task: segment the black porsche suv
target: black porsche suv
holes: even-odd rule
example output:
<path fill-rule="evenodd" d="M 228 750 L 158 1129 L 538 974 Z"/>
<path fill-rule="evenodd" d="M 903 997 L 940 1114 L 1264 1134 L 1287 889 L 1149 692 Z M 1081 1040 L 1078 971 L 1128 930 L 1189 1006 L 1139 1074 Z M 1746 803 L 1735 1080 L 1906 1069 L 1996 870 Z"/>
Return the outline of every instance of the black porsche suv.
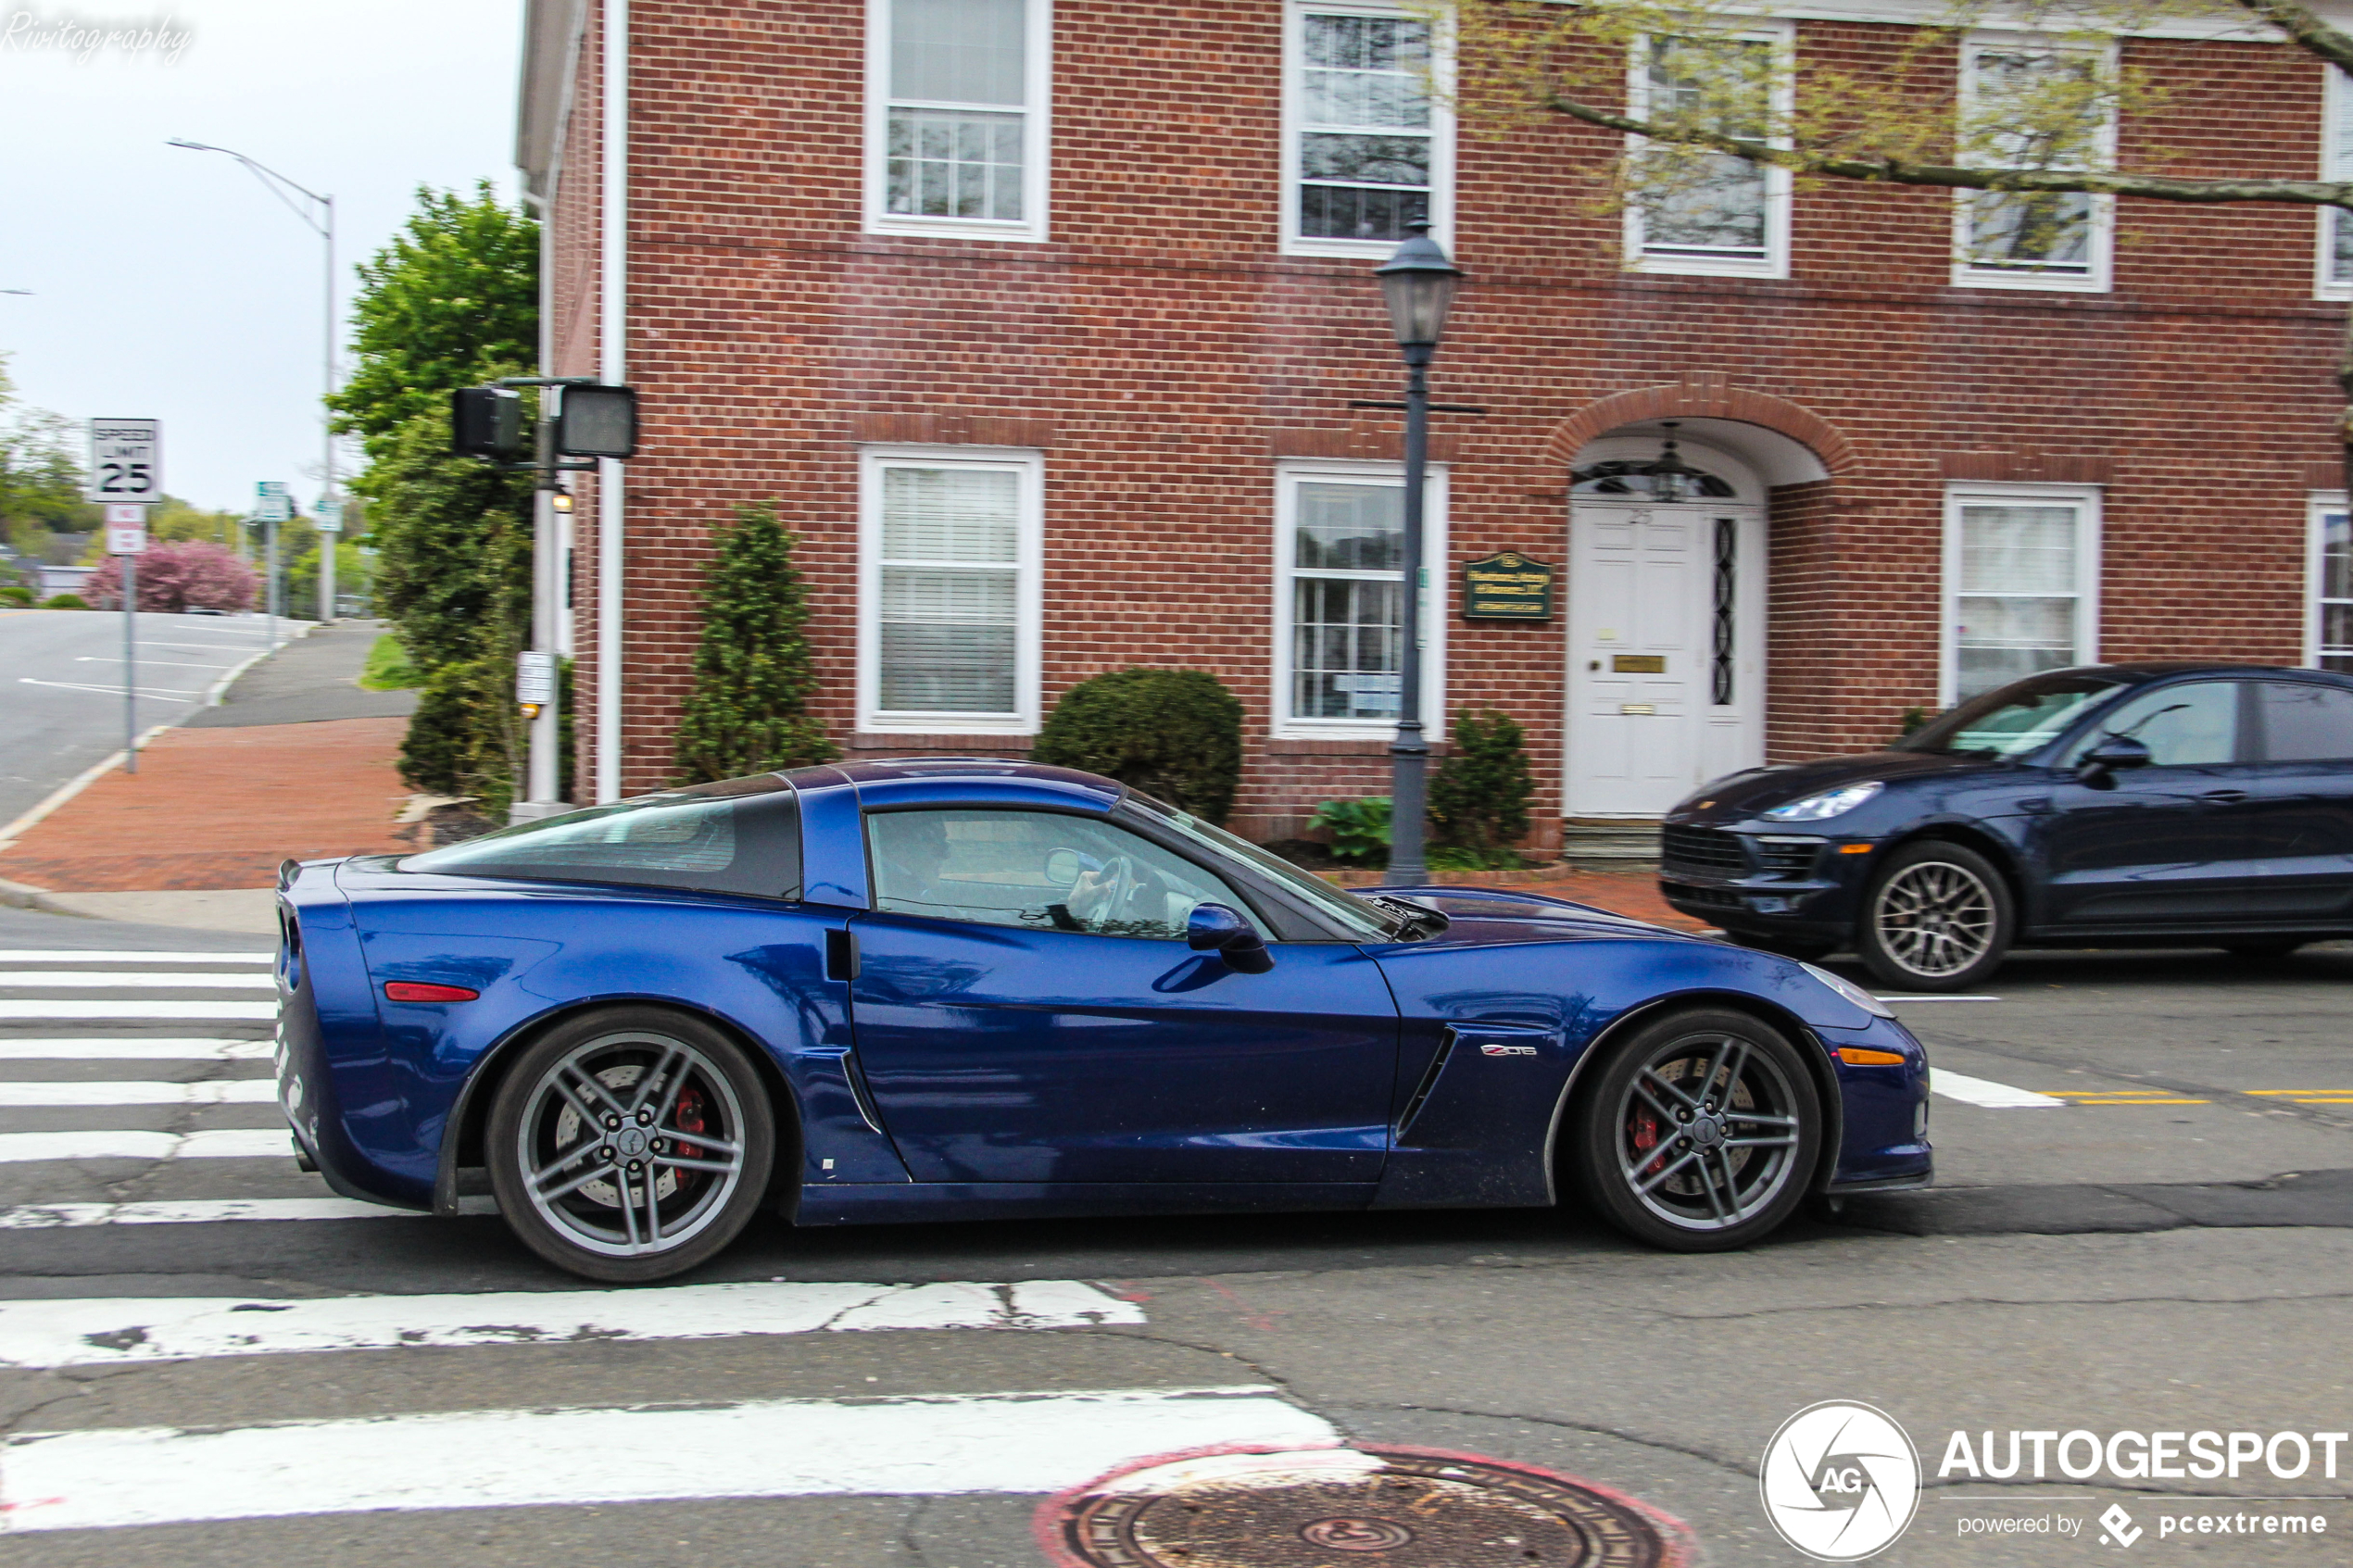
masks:
<path fill-rule="evenodd" d="M 2092 666 L 2032 675 L 1963 704 L 1881 753 L 1745 771 L 1710 783 L 1664 819 L 1661 888 L 1674 908 L 1722 927 L 1740 942 L 1806 959 L 1852 948 L 1887 986 L 1916 991 L 1961 990 L 1986 978 L 2013 947 L 2218 946 L 2246 956 L 2279 956 L 2312 940 L 2353 935 L 2353 677 L 2306 669 L 2180 663 Z"/>

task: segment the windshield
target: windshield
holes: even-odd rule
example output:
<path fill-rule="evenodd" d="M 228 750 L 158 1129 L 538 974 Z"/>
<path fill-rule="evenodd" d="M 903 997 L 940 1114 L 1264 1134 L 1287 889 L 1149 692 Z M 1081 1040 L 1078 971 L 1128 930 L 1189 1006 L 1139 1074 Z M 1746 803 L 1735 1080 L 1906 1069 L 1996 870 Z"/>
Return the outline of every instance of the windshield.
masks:
<path fill-rule="evenodd" d="M 2122 682 L 2108 676 L 2071 672 L 2035 676 L 1998 689 L 1965 703 L 1895 744 L 1894 749 L 1954 755 L 1980 755 L 1996 759 L 2022 756 L 2048 745 L 2088 710 L 2109 700 L 2124 689 Z"/>
<path fill-rule="evenodd" d="M 1392 910 L 1340 890 L 1302 869 L 1228 832 L 1132 790 L 1126 800 L 1217 857 L 1243 861 L 1304 900 L 1356 940 L 1393 940 L 1412 927 L 1415 915 L 1404 910 Z"/>

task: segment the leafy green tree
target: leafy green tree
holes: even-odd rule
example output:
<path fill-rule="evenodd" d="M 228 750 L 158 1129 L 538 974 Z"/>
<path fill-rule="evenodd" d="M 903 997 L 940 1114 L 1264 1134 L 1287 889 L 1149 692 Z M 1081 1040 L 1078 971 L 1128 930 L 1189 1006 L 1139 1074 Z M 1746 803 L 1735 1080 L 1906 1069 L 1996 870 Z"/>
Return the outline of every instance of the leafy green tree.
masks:
<path fill-rule="evenodd" d="M 6 355 L 0 355 L 0 529 L 22 553 L 38 554 L 40 533 L 77 533 L 97 527 L 101 512 L 81 499 L 84 477 L 81 458 L 82 428 L 57 414 L 27 405 L 17 395 L 6 370 Z"/>
<path fill-rule="evenodd" d="M 1526 836 L 1529 830 L 1529 803 L 1534 788 L 1521 726 L 1505 714 L 1489 709 L 1482 719 L 1466 709 L 1458 711 L 1453 732 L 1453 749 L 1429 783 L 1428 815 L 1452 845 L 1481 850 L 1509 847 Z"/>
<path fill-rule="evenodd" d="M 702 597 L 703 627 L 695 659 L 695 682 L 684 707 L 675 738 L 678 784 L 695 784 L 828 761 L 839 755 L 819 722 L 805 712 L 818 682 L 804 631 L 808 611 L 805 586 L 792 560 L 797 537 L 782 526 L 772 507 L 738 507 L 735 525 L 713 527 L 715 553 L 706 569 Z"/>
<path fill-rule="evenodd" d="M 372 585 L 377 611 L 394 621 L 424 685 L 402 753 L 402 773 L 414 789 L 478 797 L 494 815 L 510 801 L 527 745 L 523 722 L 513 700 L 513 669 L 530 625 L 531 480 L 448 452 L 447 394 L 458 387 L 526 370 L 535 358 L 538 229 L 523 213 L 500 206 L 484 182 L 471 198 L 424 188 L 403 232 L 359 270 L 363 286 L 353 307 L 358 370 L 332 402 L 339 429 L 359 433 L 371 463 L 350 486 L 367 504 L 368 536 L 378 552 Z M 290 581 L 316 583 L 316 536 L 289 556 Z"/>
<path fill-rule="evenodd" d="M 353 306 L 357 370 L 331 401 L 338 430 L 359 433 L 371 460 L 390 454 L 404 425 L 424 414 L 446 417 L 447 393 L 506 374 L 524 374 L 536 358 L 539 224 L 520 210 L 504 207 L 484 180 L 471 198 L 420 186 L 417 208 L 400 236 L 357 270 L 363 286 Z"/>
<path fill-rule="evenodd" d="M 1130 668 L 1095 675 L 1066 691 L 1046 721 L 1032 754 L 1033 760 L 1104 774 L 1214 822 L 1222 822 L 1231 808 L 1240 773 L 1242 706 L 1215 676 L 1202 671 Z"/>

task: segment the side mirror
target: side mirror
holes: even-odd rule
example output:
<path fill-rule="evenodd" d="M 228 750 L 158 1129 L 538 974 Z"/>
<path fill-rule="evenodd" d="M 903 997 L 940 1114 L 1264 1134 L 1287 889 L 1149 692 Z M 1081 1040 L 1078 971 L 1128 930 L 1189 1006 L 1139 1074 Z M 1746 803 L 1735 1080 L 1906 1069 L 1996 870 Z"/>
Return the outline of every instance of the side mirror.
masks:
<path fill-rule="evenodd" d="M 1194 907 L 1188 920 L 1188 946 L 1197 951 L 1217 951 L 1230 968 L 1241 972 L 1263 973 L 1274 967 L 1265 941 L 1246 917 L 1230 907 L 1215 903 L 1203 903 Z"/>
<path fill-rule="evenodd" d="M 2147 746 L 2137 738 L 2108 734 L 2081 755 L 2078 763 L 2078 777 L 2082 782 L 2095 785 L 2116 771 L 2150 766 L 2154 759 Z"/>

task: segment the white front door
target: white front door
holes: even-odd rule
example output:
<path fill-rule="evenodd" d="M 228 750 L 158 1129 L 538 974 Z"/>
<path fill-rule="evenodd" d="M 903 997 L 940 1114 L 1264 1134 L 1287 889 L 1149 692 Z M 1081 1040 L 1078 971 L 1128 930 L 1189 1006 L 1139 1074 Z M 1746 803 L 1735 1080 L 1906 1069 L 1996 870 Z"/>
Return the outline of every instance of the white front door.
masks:
<path fill-rule="evenodd" d="M 1656 818 L 1707 779 L 1763 761 L 1765 525 L 1755 508 L 1723 502 L 1681 506 L 1579 499 L 1573 508 L 1569 573 L 1569 669 L 1566 771 L 1567 816 Z"/>

